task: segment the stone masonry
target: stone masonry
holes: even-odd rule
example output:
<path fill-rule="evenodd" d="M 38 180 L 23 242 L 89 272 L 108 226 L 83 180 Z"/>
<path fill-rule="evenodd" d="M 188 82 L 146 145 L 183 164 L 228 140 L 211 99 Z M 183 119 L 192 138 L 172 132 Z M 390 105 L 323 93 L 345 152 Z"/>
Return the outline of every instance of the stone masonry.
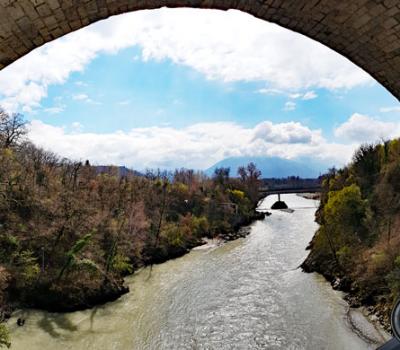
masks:
<path fill-rule="evenodd" d="M 175 7 L 210 8 L 223 10 L 237 9 L 303 34 L 326 45 L 349 59 L 369 73 L 396 97 L 400 99 L 400 0 L 0 0 L 0 70 L 37 47 L 70 32 L 107 17 L 135 10 L 160 8 L 164 6 Z"/>

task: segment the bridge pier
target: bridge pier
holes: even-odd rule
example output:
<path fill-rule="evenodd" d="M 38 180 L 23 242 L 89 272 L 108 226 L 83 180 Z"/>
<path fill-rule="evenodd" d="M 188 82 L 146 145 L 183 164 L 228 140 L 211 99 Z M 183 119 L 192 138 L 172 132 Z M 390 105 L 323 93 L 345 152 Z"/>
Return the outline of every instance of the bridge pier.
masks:
<path fill-rule="evenodd" d="M 281 201 L 281 193 L 279 192 L 277 193 L 278 197 L 278 201 L 274 203 L 271 207 L 271 209 L 288 209 L 288 208 L 287 204 L 283 201 Z"/>

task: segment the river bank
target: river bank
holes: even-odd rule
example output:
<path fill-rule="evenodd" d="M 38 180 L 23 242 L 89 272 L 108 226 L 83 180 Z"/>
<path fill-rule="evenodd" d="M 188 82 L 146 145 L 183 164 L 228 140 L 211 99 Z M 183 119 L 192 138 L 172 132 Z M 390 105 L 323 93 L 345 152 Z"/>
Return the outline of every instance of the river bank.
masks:
<path fill-rule="evenodd" d="M 333 290 L 323 277 L 317 274 L 306 274 L 296 268 L 306 256 L 304 248 L 310 240 L 317 227 L 314 218 L 315 209 L 302 197 L 288 195 L 285 200 L 290 207 L 308 209 L 297 209 L 292 213 L 274 211 L 268 219 L 254 222 L 250 227 L 251 231 L 246 237 L 224 243 L 220 240 L 209 241 L 207 245 L 194 248 L 191 252 L 177 259 L 138 270 L 134 275 L 126 277 L 126 282 L 131 291 L 115 301 L 87 310 L 70 313 L 50 313 L 37 310 L 18 310 L 10 321 L 14 350 L 65 350 L 145 349 L 149 350 L 200 349 L 297 349 L 356 350 L 375 349 L 381 340 L 375 338 L 373 329 L 367 330 L 368 337 L 376 340 L 370 342 L 357 335 L 346 321 L 348 308 L 341 292 Z M 16 326 L 16 317 L 24 317 L 27 321 L 24 327 Z M 271 204 L 266 200 L 260 210 L 268 210 Z"/>
<path fill-rule="evenodd" d="M 41 285 L 31 292 L 30 298 L 31 302 L 21 302 L 18 295 L 14 294 L 8 298 L 8 302 L 1 305 L 0 316 L 0 320 L 6 320 L 10 318 L 14 310 L 21 308 L 29 308 L 40 309 L 52 312 L 70 312 L 79 311 L 92 308 L 99 305 L 114 301 L 130 291 L 123 278 L 106 281 L 101 287 L 90 290 L 86 288 L 70 290 L 67 286 L 60 288 L 55 284 L 54 286 L 46 285 Z M 148 266 L 165 263 L 167 261 L 181 257 L 189 253 L 193 248 L 198 247 L 206 243 L 206 237 L 204 238 L 191 240 L 180 246 L 172 246 L 167 250 L 153 249 L 153 254 L 149 256 L 129 274 L 124 275 L 127 277 L 134 274 L 139 270 Z M 230 241 L 247 236 L 250 232 L 249 226 L 255 221 L 264 219 L 268 213 L 262 213 L 255 210 L 252 214 L 246 217 L 241 217 L 237 222 L 231 231 L 224 232 L 215 237 L 223 241 Z"/>
<path fill-rule="evenodd" d="M 391 309 L 385 298 L 375 305 L 371 305 L 371 299 L 365 297 L 357 284 L 358 283 L 340 269 L 335 261 L 331 259 L 326 259 L 325 255 L 312 248 L 318 232 L 316 232 L 306 249 L 309 253 L 300 266 L 303 272 L 308 273 L 317 273 L 323 276 L 329 282 L 333 289 L 345 293 L 343 297 L 349 306 L 349 316 L 352 310 L 356 310 L 369 320 L 379 332 L 383 331 L 391 332 L 390 317 Z M 311 200 L 319 199 L 320 195 L 313 195 L 303 194 L 303 198 Z"/>
<path fill-rule="evenodd" d="M 310 252 L 308 256 L 300 266 L 305 273 L 319 273 L 328 281 L 334 290 L 337 290 L 345 293 L 343 298 L 348 303 L 349 307 L 355 309 L 360 308 L 365 316 L 378 327 L 384 329 L 389 333 L 391 329 L 390 322 L 390 316 L 391 310 L 390 306 L 385 299 L 381 300 L 378 304 L 371 305 L 371 299 L 367 298 L 359 288 L 356 281 L 355 281 L 338 269 L 335 263 L 328 261 L 323 257 L 312 251 L 313 244 L 312 241 L 307 248 Z"/>

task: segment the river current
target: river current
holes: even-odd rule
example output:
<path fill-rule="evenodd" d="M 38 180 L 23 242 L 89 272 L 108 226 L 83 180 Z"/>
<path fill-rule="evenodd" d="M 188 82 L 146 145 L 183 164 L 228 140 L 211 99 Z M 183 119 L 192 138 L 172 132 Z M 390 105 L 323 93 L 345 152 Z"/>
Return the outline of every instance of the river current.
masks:
<path fill-rule="evenodd" d="M 334 291 L 320 275 L 303 273 L 298 267 L 307 255 L 305 249 L 317 228 L 314 217 L 318 202 L 295 195 L 284 195 L 283 199 L 295 212 L 274 211 L 264 220 L 256 222 L 251 226 L 251 233 L 245 238 L 222 244 L 216 241 L 195 249 L 185 256 L 150 268 L 143 269 L 125 280 L 132 291 L 116 301 L 85 311 L 63 314 L 55 314 L 34 310 L 19 310 L 9 322 L 13 342 L 12 350 L 56 350 L 60 349 L 95 350 L 230 349 L 352 349 L 375 349 L 377 344 L 372 344 L 356 334 L 351 328 L 346 315 L 347 306 L 339 292 Z M 276 197 L 265 198 L 259 209 L 269 208 Z M 16 318 L 22 315 L 27 320 L 24 327 L 16 327 Z"/>

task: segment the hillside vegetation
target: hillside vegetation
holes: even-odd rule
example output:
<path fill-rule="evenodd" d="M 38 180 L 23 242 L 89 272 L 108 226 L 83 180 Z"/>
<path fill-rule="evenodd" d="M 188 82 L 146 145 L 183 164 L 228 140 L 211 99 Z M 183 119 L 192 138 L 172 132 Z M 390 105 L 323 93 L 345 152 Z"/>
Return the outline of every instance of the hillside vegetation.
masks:
<path fill-rule="evenodd" d="M 304 270 L 320 272 L 330 280 L 336 288 L 349 292 L 348 300 L 355 306 L 366 305 L 371 313 L 378 314 L 382 322 L 388 325 L 391 307 L 400 294 L 400 140 L 396 139 L 373 145 L 363 145 L 356 152 L 351 163 L 346 167 L 340 170 L 331 169 L 324 179 L 320 205 L 316 215 L 316 220 L 320 226 L 310 245 L 311 252 L 302 266 Z"/>
<path fill-rule="evenodd" d="M 0 110 L 0 320 L 6 319 L 14 306 L 35 307 L 56 311 L 72 310 L 89 307 L 98 303 L 114 299 L 127 291 L 122 278 L 143 265 L 157 263 L 182 255 L 190 248 L 201 243 L 203 237 L 215 237 L 231 233 L 258 216 L 255 210 L 258 200 L 258 190 L 260 173 L 253 164 L 240 168 L 240 178 L 231 179 L 227 168 L 217 168 L 212 178 L 183 168 L 172 173 L 150 172 L 141 177 L 130 173 L 123 177 L 115 166 L 100 172 L 87 161 L 83 163 L 60 158 L 52 153 L 36 147 L 26 139 L 25 124 L 20 115 L 10 115 Z M 6 330 L 0 323 L 0 346 L 10 344 Z"/>

